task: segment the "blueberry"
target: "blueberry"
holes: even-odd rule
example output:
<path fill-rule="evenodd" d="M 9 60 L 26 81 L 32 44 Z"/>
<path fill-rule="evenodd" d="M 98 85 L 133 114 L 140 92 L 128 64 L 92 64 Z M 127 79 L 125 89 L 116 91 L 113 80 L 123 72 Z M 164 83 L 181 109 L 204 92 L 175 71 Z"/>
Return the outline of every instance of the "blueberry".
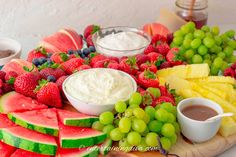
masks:
<path fill-rule="evenodd" d="M 85 54 L 82 53 L 80 56 L 81 58 L 85 58 L 86 57 Z"/>
<path fill-rule="evenodd" d="M 78 50 L 76 51 L 78 55 L 81 55 L 82 53 L 82 51 L 80 50 Z"/>
<path fill-rule="evenodd" d="M 89 46 L 90 53 L 91 52 L 95 52 L 96 51 L 94 46 Z"/>
<path fill-rule="evenodd" d="M 54 76 L 50 75 L 47 77 L 47 80 L 50 82 L 55 82 L 56 80 L 56 78 Z"/>
<path fill-rule="evenodd" d="M 49 59 L 52 55 L 52 53 L 48 53 L 47 56 Z"/>
<path fill-rule="evenodd" d="M 90 54 L 90 50 L 88 48 L 84 48 L 82 51 L 85 56 L 88 56 Z"/>
<path fill-rule="evenodd" d="M 46 58 L 44 57 L 39 57 L 41 58 L 38 58 L 40 66 L 41 65 L 46 62 L 47 62 Z"/>
<path fill-rule="evenodd" d="M 68 50 L 68 54 L 70 55 L 74 54 L 74 51 L 72 50 Z"/>
<path fill-rule="evenodd" d="M 39 59 L 38 58 L 34 58 L 32 61 L 32 63 L 36 66 L 40 65 Z"/>

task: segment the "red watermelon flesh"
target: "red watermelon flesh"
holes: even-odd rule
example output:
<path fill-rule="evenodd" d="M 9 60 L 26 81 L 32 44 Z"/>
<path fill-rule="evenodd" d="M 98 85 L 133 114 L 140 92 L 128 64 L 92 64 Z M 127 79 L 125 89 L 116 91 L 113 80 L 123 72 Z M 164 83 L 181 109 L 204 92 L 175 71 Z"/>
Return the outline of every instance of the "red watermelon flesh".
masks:
<path fill-rule="evenodd" d="M 10 120 L 9 119 L 7 116 L 8 115 L 2 114 L 0 114 L 0 128 L 6 128 L 15 126 L 15 124 Z"/>
<path fill-rule="evenodd" d="M 10 157 L 51 157 L 47 155 L 44 155 L 40 154 L 27 151 L 21 149 L 17 149 Z"/>
<path fill-rule="evenodd" d="M 16 148 L 6 144 L 0 141 L 0 156 L 3 157 L 10 157 L 10 155 L 14 152 Z"/>
<path fill-rule="evenodd" d="M 57 156 L 55 157 L 80 157 L 89 156 L 94 157 L 98 156 L 99 152 L 99 148 L 97 146 L 93 146 L 93 147 L 80 148 L 68 149 L 59 148 L 58 153 L 57 151 Z"/>
<path fill-rule="evenodd" d="M 43 109 L 47 108 L 47 106 L 43 104 L 42 104 L 35 100 L 29 97 L 27 97 L 23 95 L 13 91 L 11 92 L 10 92 L 1 96 L 0 101 L 0 112 L 5 114 L 9 114 L 7 113 L 12 112 L 27 111 L 32 110 Z"/>

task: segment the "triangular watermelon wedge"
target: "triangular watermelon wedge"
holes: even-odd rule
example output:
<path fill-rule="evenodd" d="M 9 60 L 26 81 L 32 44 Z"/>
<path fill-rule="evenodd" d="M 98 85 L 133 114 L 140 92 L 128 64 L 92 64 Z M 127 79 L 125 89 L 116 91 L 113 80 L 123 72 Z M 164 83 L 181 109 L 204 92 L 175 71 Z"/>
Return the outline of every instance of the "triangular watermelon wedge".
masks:
<path fill-rule="evenodd" d="M 23 95 L 13 91 L 11 92 L 10 92 L 1 96 L 0 101 L 0 112 L 6 114 L 10 113 L 8 112 L 26 111 L 41 109 L 43 109 L 47 108 L 47 106 L 43 104 L 42 104 L 35 100 L 29 97 L 27 97 Z"/>
<path fill-rule="evenodd" d="M 97 157 L 99 153 L 99 148 L 96 146 L 92 146 L 94 147 L 77 148 L 69 149 L 63 148 L 59 148 L 58 152 L 56 156 L 57 157 Z"/>
<path fill-rule="evenodd" d="M 14 147 L 29 151 L 34 152 L 41 154 L 47 155 L 51 155 L 51 156 L 56 154 L 57 146 L 57 144 L 55 138 L 52 136 L 47 135 L 43 134 L 30 130 L 24 128 L 20 126 L 15 126 L 17 127 L 5 128 L 0 129 L 0 140 L 1 138 L 3 142 Z"/>
<path fill-rule="evenodd" d="M 41 109 L 43 110 L 38 110 L 22 112 L 12 112 L 8 114 L 9 119 L 10 119 L 15 123 L 25 128 L 26 128 L 37 131 L 38 132 L 54 136 L 58 136 L 59 127 L 58 126 L 57 118 L 56 109 Z"/>
<path fill-rule="evenodd" d="M 105 133 L 94 130 L 90 128 L 77 127 L 73 126 L 66 126 L 62 124 L 59 123 L 59 129 L 60 127 L 59 136 L 59 141 L 62 148 L 77 148 L 93 146 L 97 144 L 101 143 L 105 140 L 107 136 Z"/>
<path fill-rule="evenodd" d="M 47 155 L 44 155 L 40 154 L 27 151 L 21 149 L 17 149 L 10 157 L 51 157 Z"/>
<path fill-rule="evenodd" d="M 68 110 L 62 110 L 58 109 L 57 111 L 59 120 L 61 120 L 59 121 L 65 125 L 74 126 L 87 127 L 91 127 L 92 123 L 99 120 L 99 118 L 95 116 L 91 116 L 84 114 L 76 112 L 66 111 Z"/>
<path fill-rule="evenodd" d="M 6 144 L 0 141 L 0 156 L 3 157 L 10 157 L 10 155 L 14 152 L 16 148 Z"/>
<path fill-rule="evenodd" d="M 0 114 L 0 128 L 6 128 L 16 126 L 10 119 L 9 121 L 9 117 L 8 119 L 7 115 L 3 114 Z"/>

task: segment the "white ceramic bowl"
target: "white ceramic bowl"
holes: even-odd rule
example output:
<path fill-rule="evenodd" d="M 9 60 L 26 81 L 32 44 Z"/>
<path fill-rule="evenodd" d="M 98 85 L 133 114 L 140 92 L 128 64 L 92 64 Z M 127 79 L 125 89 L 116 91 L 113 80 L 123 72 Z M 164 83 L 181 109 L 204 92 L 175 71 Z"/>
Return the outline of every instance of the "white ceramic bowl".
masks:
<path fill-rule="evenodd" d="M 67 92 L 66 87 L 67 82 L 71 80 L 70 78 L 75 76 L 73 75 L 79 75 L 77 74 L 81 72 L 77 72 L 69 76 L 63 83 L 62 87 L 65 94 L 67 98 L 73 107 L 79 111 L 79 112 L 84 113 L 90 115 L 100 115 L 102 112 L 107 111 L 112 111 L 114 107 L 115 104 L 99 104 L 87 103 L 82 101 L 75 97 L 71 95 Z M 136 92 L 137 88 L 137 85 L 135 80 L 128 74 L 122 71 L 117 70 L 113 69 L 103 68 L 98 68 L 101 69 L 105 69 L 109 71 L 110 70 L 114 71 L 114 70 L 119 72 L 120 74 L 128 77 L 131 81 L 133 85 L 133 92 Z M 93 69 L 86 69 L 89 70 L 95 70 Z"/>
<path fill-rule="evenodd" d="M 223 112 L 223 110 L 220 105 L 208 99 L 202 98 L 187 98 L 189 99 L 185 99 L 180 102 L 179 103 L 177 107 L 177 116 L 179 124 L 180 124 L 181 130 L 184 136 L 193 142 L 200 143 L 208 140 L 215 136 L 219 129 L 221 121 L 221 118 L 217 120 L 211 121 L 199 121 L 191 119 L 183 115 L 182 111 L 185 107 L 193 105 L 200 105 L 209 107 L 215 110 L 218 114 L 222 114 Z"/>
<path fill-rule="evenodd" d="M 0 58 L 0 66 L 2 66 L 9 62 L 11 61 L 9 60 L 20 58 L 21 53 L 22 49 L 21 45 L 20 44 L 20 43 L 15 40 L 8 38 L 0 38 L 0 50 L 11 50 L 15 52 L 15 53 L 10 56 L 4 58 Z"/>

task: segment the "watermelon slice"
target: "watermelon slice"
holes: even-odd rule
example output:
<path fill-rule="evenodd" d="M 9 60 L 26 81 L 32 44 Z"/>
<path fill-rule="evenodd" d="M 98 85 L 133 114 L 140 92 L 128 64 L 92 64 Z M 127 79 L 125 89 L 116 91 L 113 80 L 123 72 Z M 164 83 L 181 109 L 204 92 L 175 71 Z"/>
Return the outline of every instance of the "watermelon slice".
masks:
<path fill-rule="evenodd" d="M 99 120 L 99 118 L 94 116 L 91 116 L 80 113 L 73 112 L 65 110 L 60 110 L 58 109 L 57 111 L 59 119 L 64 125 L 74 126 L 87 127 L 91 127 L 92 123 Z"/>
<path fill-rule="evenodd" d="M 3 114 L 0 114 L 0 128 L 6 128 L 15 126 L 15 124 L 11 121 L 9 119 L 7 116 L 8 115 Z"/>
<path fill-rule="evenodd" d="M 99 147 L 100 154 L 104 155 L 109 154 L 107 153 L 111 150 L 112 144 L 112 140 L 108 138 L 109 139 L 107 139 L 102 143 L 98 145 Z"/>
<path fill-rule="evenodd" d="M 107 135 L 106 134 L 90 128 L 77 127 L 73 126 L 66 126 L 62 124 L 58 126 L 60 127 L 59 135 L 59 138 L 60 144 L 62 148 L 79 148 L 84 147 L 93 146 L 102 142 L 105 140 Z"/>
<path fill-rule="evenodd" d="M 41 109 L 43 110 L 38 110 L 22 112 L 21 113 L 17 112 L 12 112 L 8 114 L 8 116 L 12 121 L 21 126 L 29 129 L 34 130 L 38 132 L 50 135 L 57 136 L 58 136 L 59 127 L 58 126 L 57 117 L 55 109 Z"/>
<path fill-rule="evenodd" d="M 0 141 L 0 156 L 3 157 L 8 157 L 15 151 L 15 147 L 13 147 L 4 143 Z"/>
<path fill-rule="evenodd" d="M 21 149 L 17 149 L 10 157 L 49 157 L 51 156 L 45 155 L 39 154 L 27 151 Z"/>
<path fill-rule="evenodd" d="M 39 109 L 43 109 L 47 108 L 47 106 L 40 103 L 33 99 L 29 97 L 27 97 L 23 95 L 13 91 L 11 92 L 10 92 L 1 96 L 0 101 L 0 112 L 3 113 L 8 114 L 9 112 L 24 111 L 35 110 Z"/>
<path fill-rule="evenodd" d="M 29 130 L 19 126 L 15 126 L 17 127 L 5 128 L 0 129 L 0 138 L 4 143 L 8 144 L 17 148 L 20 148 L 28 151 L 35 152 L 40 154 L 49 155 L 54 155 L 56 154 L 57 146 L 55 138 L 52 136 L 47 135 L 43 134 L 33 131 Z"/>
<path fill-rule="evenodd" d="M 62 148 L 64 149 L 60 148 L 59 150 L 56 157 L 97 157 L 99 153 L 99 148 L 97 146 L 93 146 L 93 147 L 80 148 L 68 149 Z"/>

